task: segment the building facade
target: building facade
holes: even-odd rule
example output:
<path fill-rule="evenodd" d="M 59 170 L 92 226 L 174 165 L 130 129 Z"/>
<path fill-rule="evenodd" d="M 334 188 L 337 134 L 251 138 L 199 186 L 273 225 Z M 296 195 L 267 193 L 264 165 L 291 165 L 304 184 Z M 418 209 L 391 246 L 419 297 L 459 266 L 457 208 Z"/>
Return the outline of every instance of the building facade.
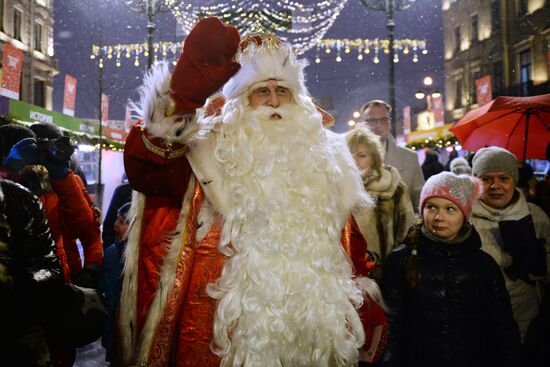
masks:
<path fill-rule="evenodd" d="M 445 122 L 454 122 L 471 109 L 478 107 L 476 92 L 475 81 L 486 76 L 490 76 L 491 82 L 492 98 L 505 95 L 512 96 L 526 96 L 550 93 L 550 0 L 442 0 L 444 27 L 444 59 L 446 76 L 445 89 Z"/>
<path fill-rule="evenodd" d="M 52 110 L 53 77 L 59 72 L 57 62 L 54 58 L 53 27 L 53 0 L 0 0 L 0 50 L 3 56 L 4 44 L 9 43 L 23 51 L 24 57 L 21 76 L 20 93 L 20 100 Z"/>

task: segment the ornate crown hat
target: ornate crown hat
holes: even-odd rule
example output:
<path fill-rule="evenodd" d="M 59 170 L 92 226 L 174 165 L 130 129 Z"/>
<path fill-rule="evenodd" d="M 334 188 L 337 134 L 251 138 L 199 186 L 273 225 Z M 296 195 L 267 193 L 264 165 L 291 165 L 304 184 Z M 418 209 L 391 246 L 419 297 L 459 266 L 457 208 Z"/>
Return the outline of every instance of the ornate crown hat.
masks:
<path fill-rule="evenodd" d="M 239 47 L 240 51 L 237 55 L 237 61 L 241 66 L 240 70 L 230 78 L 223 88 L 223 93 L 226 99 L 232 99 L 248 91 L 249 88 L 256 83 L 272 79 L 283 82 L 295 94 L 308 94 L 305 86 L 304 69 L 308 64 L 306 60 L 298 60 L 290 45 L 282 41 L 273 34 L 263 33 L 247 35 L 241 42 Z"/>

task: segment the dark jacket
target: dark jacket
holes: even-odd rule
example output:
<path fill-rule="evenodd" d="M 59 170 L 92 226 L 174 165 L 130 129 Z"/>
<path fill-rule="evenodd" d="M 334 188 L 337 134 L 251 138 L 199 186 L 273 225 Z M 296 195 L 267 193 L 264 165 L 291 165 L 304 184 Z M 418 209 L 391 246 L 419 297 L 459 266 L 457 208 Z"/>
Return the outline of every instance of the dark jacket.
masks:
<path fill-rule="evenodd" d="M 35 344 L 30 343 L 29 335 L 43 338 L 43 332 L 39 331 L 44 320 L 48 318 L 55 306 L 53 302 L 63 285 L 63 279 L 60 261 L 56 255 L 56 246 L 52 239 L 39 199 L 19 184 L 6 180 L 0 180 L 0 325 L 2 325 L 0 333 L 0 365 L 16 365 L 21 366 L 34 365 L 40 354 Z"/>
<path fill-rule="evenodd" d="M 388 315 L 390 324 L 388 348 L 393 366 L 421 367 L 467 366 L 492 367 L 518 366 L 519 333 L 513 318 L 509 299 L 500 269 L 491 256 L 480 250 L 481 244 L 479 236 L 472 226 L 471 231 L 461 243 L 444 243 L 419 232 L 416 263 L 418 282 L 414 291 L 404 285 L 405 266 L 412 250 L 412 236 L 407 237 L 406 244 L 398 247 L 389 256 L 383 270 L 382 290 L 385 301 L 390 311 Z"/>
<path fill-rule="evenodd" d="M 124 263 L 122 259 L 127 240 L 116 242 L 107 248 L 104 255 L 103 266 L 100 274 L 98 291 L 104 296 L 106 306 L 109 316 L 102 337 L 102 345 L 106 350 L 106 360 L 110 362 L 113 345 L 113 341 L 115 328 L 114 325 L 122 287 L 122 281 Z"/>
<path fill-rule="evenodd" d="M 439 162 L 437 153 L 433 152 L 426 152 L 425 160 L 421 167 L 423 174 L 425 180 L 426 180 L 433 175 L 440 173 L 444 170 L 444 166 Z"/>
<path fill-rule="evenodd" d="M 117 218 L 117 213 L 119 208 L 127 202 L 131 202 L 132 196 L 132 189 L 129 183 L 124 183 L 116 187 L 112 197 L 104 220 L 102 230 L 103 228 L 102 237 L 103 245 L 105 249 L 109 246 L 115 242 L 115 232 L 113 228 L 115 222 Z"/>

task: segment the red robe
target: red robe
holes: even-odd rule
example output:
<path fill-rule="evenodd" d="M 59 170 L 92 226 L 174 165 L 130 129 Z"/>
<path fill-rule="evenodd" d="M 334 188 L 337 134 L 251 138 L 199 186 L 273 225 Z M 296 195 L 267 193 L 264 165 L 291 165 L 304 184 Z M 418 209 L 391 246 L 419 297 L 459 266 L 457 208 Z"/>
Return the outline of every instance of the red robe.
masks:
<path fill-rule="evenodd" d="M 203 191 L 193 176 L 189 163 L 183 154 L 179 154 L 177 150 L 186 151 L 183 147 L 168 148 L 157 141 L 148 139 L 143 130 L 138 126 L 134 126 L 127 139 L 125 153 L 125 163 L 128 177 L 133 189 L 146 195 L 141 218 L 142 222 L 137 261 L 137 287 L 135 295 L 135 340 L 142 338 L 144 333 L 152 333 L 149 345 L 139 345 L 130 353 L 130 358 L 123 363 L 140 363 L 144 358 L 148 366 L 196 366 L 213 367 L 219 365 L 220 359 L 211 352 L 212 328 L 216 302 L 206 294 L 206 285 L 218 279 L 225 258 L 217 249 L 221 225 L 215 221 L 201 243 L 196 243 L 197 217 L 203 201 Z M 161 287 L 161 275 L 166 264 L 171 240 L 165 235 L 173 233 L 182 217 L 186 220 L 177 257 L 174 261 L 173 284 L 171 289 L 163 289 L 168 293 L 160 311 L 152 306 Z M 159 319 L 152 329 L 146 327 L 147 321 L 156 312 Z M 186 191 L 190 199 L 188 208 L 181 209 Z M 129 325 L 119 325 L 122 333 Z M 151 147 L 151 141 L 160 150 Z"/>
<path fill-rule="evenodd" d="M 143 361 L 149 366 L 191 366 L 214 367 L 219 365 L 220 359 L 211 352 L 213 318 L 216 308 L 216 302 L 206 294 L 205 287 L 219 278 L 225 257 L 216 250 L 220 235 L 220 222 L 215 220 L 209 232 L 200 243 L 196 243 L 197 217 L 203 201 L 203 190 L 197 181 L 185 156 L 186 148 L 181 146 L 170 146 L 163 144 L 161 140 L 150 138 L 144 129 L 136 124 L 128 135 L 124 156 L 127 175 L 133 189 L 146 195 L 139 216 L 142 230 L 136 243 L 135 258 L 127 254 L 127 261 L 137 261 L 137 272 L 126 273 L 125 277 L 136 277 L 137 284 L 134 302 L 128 299 L 120 306 L 129 305 L 135 308 L 135 319 L 121 319 L 119 326 L 121 334 L 135 329 L 131 336 L 132 342 L 121 342 L 123 364 L 138 364 Z M 174 262 L 174 270 L 170 277 L 174 279 L 171 289 L 161 289 L 163 270 L 169 257 L 169 246 L 179 246 L 179 252 Z M 360 254 L 363 259 L 367 245 L 361 235 L 355 239 L 358 252 L 352 251 L 351 237 L 344 230 L 342 238 L 344 247 L 352 259 Z M 179 245 L 172 243 L 173 239 L 165 237 L 177 230 L 178 223 L 183 217 L 186 221 Z M 168 292 L 162 309 L 154 308 L 160 291 Z M 147 326 L 154 313 L 158 313 L 153 329 Z M 140 343 L 146 333 L 152 333 L 146 344 Z M 182 203 L 189 202 L 188 207 L 182 207 Z M 130 235 L 129 246 L 132 239 Z"/>

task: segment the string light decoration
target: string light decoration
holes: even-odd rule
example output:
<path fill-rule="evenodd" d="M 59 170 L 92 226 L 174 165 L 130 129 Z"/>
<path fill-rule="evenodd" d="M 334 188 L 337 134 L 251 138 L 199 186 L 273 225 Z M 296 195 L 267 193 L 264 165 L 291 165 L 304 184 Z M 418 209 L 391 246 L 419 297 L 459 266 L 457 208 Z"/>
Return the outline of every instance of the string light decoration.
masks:
<path fill-rule="evenodd" d="M 122 59 L 130 59 L 136 67 L 140 67 L 141 57 L 149 57 L 149 47 L 147 42 L 142 43 L 128 44 L 104 45 L 105 46 L 92 45 L 92 52 L 89 58 L 94 59 L 98 58 L 98 64 L 100 68 L 104 68 L 104 58 L 115 60 L 115 65 L 119 68 L 122 64 Z M 169 42 L 162 42 L 153 42 L 152 51 L 154 59 L 154 63 L 158 62 L 159 56 L 163 59 L 172 59 L 175 65 L 177 58 L 181 52 L 183 43 Z"/>
<path fill-rule="evenodd" d="M 426 139 L 422 141 L 418 141 L 407 144 L 405 146 L 413 150 L 420 150 L 424 148 L 441 148 L 445 147 L 445 148 L 453 146 L 455 147 L 460 145 L 458 140 L 453 134 L 449 134 L 443 137 L 434 139 L 432 138 Z"/>
<path fill-rule="evenodd" d="M 167 0 L 173 14 L 184 31 L 188 34 L 197 21 L 206 16 L 216 16 L 222 20 L 237 27 L 241 35 L 244 36 L 249 33 L 266 32 L 276 33 L 282 40 L 292 44 L 297 54 L 301 54 L 316 46 L 330 28 L 349 0 L 325 0 L 309 4 L 291 0 L 244 0 L 206 1 L 202 0 L 188 1 Z"/>
<path fill-rule="evenodd" d="M 361 61 L 368 56 L 372 57 L 372 61 L 377 65 L 380 61 L 380 53 L 387 54 L 390 52 L 390 41 L 387 39 L 364 39 L 358 38 L 356 39 L 323 39 L 318 42 L 316 48 L 317 49 L 315 62 L 320 64 L 321 60 L 320 55 L 323 53 L 327 54 L 336 53 L 335 59 L 338 63 L 342 61 L 342 54 L 347 55 L 354 55 L 357 60 Z M 418 61 L 419 54 L 424 55 L 428 53 L 426 40 L 406 39 L 400 40 L 394 40 L 393 46 L 394 52 L 393 62 L 396 63 L 400 62 L 399 51 L 404 55 L 412 55 L 412 60 L 415 64 Z"/>
<path fill-rule="evenodd" d="M 316 64 L 321 62 L 320 54 L 335 54 L 335 58 L 337 62 L 342 61 L 342 55 L 349 55 L 354 56 L 360 61 L 368 57 L 376 64 L 380 62 L 380 57 L 384 54 L 389 53 L 389 41 L 386 39 L 322 39 L 317 42 L 316 47 L 317 51 L 315 60 Z M 107 45 L 101 46 L 93 45 L 92 50 L 91 59 L 98 59 L 98 64 L 100 68 L 104 68 L 104 59 L 115 60 L 115 66 L 120 67 L 124 59 L 133 62 L 134 66 L 139 67 L 143 57 L 149 57 L 148 43 L 136 43 L 134 44 L 125 44 Z M 396 52 L 394 58 L 394 62 L 399 62 L 399 51 L 404 55 L 412 57 L 412 61 L 416 63 L 419 59 L 419 55 L 424 55 L 428 53 L 426 40 L 406 39 L 400 40 L 394 40 L 394 48 Z M 183 46 L 183 42 L 173 42 L 164 41 L 153 43 L 153 52 L 155 63 L 160 59 L 165 60 L 170 60 L 175 64 Z"/>

